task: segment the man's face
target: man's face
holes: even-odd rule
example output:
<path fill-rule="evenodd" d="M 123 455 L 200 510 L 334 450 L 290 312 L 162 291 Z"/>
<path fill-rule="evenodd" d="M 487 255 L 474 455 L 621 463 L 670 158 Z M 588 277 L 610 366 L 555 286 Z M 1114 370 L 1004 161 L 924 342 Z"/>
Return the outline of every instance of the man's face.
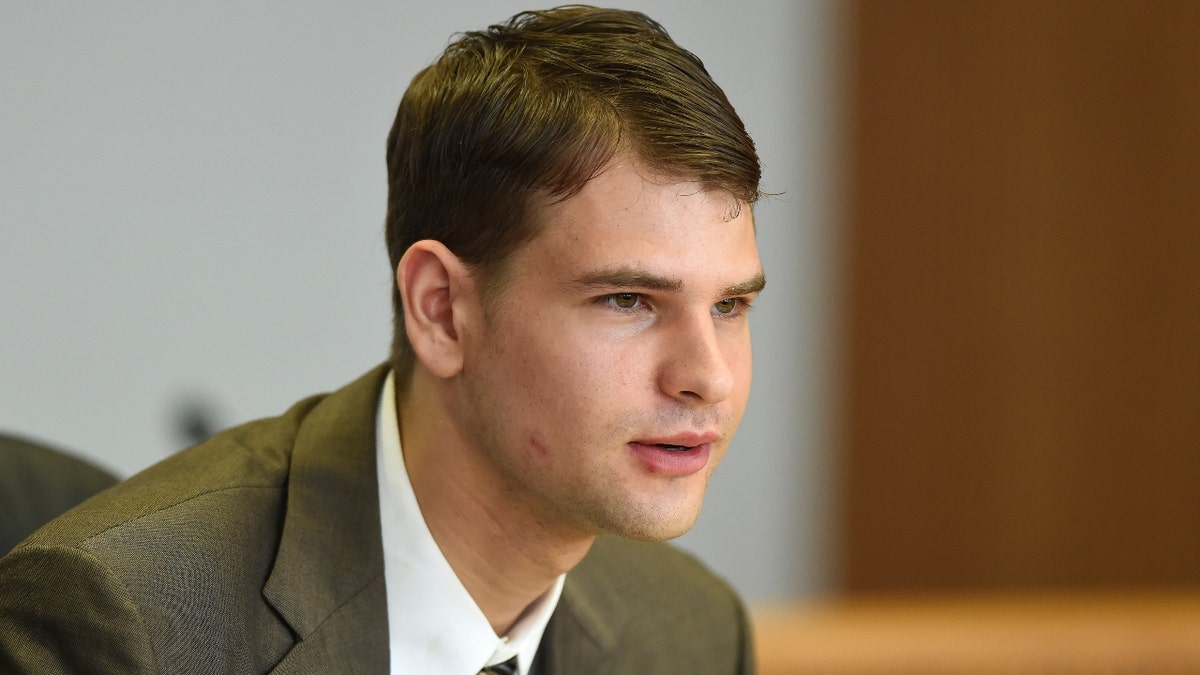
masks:
<path fill-rule="evenodd" d="M 640 539 L 665 539 L 683 534 L 696 520 L 709 478 L 723 456 L 742 415 L 750 387 L 751 349 L 747 310 L 763 283 L 750 208 L 726 194 L 650 173 L 639 164 L 620 157 L 575 196 L 540 211 L 541 234 L 513 254 L 505 286 L 486 309 L 487 320 L 462 335 L 464 353 L 459 414 L 471 442 L 488 455 L 503 491 L 548 528 L 590 534 L 607 532 Z"/>

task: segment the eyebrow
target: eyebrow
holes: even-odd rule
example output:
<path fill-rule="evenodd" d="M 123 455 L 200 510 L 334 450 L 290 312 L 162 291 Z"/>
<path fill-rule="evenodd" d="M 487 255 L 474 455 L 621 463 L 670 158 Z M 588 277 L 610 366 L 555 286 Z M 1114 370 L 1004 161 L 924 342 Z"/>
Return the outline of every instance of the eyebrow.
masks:
<path fill-rule="evenodd" d="M 684 289 L 684 283 L 676 278 L 666 277 L 629 267 L 618 267 L 589 271 L 579 278 L 565 283 L 569 288 L 578 291 L 613 288 L 633 288 L 664 292 L 678 292 Z M 721 292 L 722 297 L 732 297 L 759 293 L 765 286 L 765 277 L 761 271 L 747 280 L 724 288 Z"/>
<path fill-rule="evenodd" d="M 746 281 L 724 288 L 723 295 L 731 297 L 756 294 L 760 292 L 765 288 L 766 282 L 764 274 L 760 271 L 753 277 Z"/>

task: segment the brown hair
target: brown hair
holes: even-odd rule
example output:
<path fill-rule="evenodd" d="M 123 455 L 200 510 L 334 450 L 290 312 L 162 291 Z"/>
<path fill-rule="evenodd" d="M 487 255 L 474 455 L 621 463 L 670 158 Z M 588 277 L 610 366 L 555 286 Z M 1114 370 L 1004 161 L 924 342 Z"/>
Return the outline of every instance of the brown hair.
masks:
<path fill-rule="evenodd" d="M 393 273 L 406 250 L 422 238 L 440 241 L 494 289 L 502 280 L 504 260 L 519 246 L 537 234 L 529 214 L 540 200 L 562 200 L 578 192 L 618 151 L 628 151 L 653 170 L 728 192 L 742 202 L 753 203 L 759 195 L 760 166 L 753 144 L 737 114 L 698 58 L 674 42 L 660 24 L 639 12 L 568 6 L 540 12 L 525 12 L 483 31 L 463 33 L 434 63 L 416 75 L 402 99 L 387 145 L 389 184 L 386 236 Z M 406 335 L 400 296 L 393 283 L 394 331 L 392 358 L 398 389 L 407 387 L 415 356 Z"/>

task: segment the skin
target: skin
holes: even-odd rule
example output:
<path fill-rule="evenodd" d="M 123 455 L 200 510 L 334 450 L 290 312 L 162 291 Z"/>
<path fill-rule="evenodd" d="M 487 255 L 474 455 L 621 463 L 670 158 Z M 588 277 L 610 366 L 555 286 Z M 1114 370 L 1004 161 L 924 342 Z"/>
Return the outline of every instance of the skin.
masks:
<path fill-rule="evenodd" d="M 408 332 L 418 358 L 409 392 L 398 403 L 403 448 L 414 491 L 435 540 L 498 634 L 505 633 L 525 607 L 582 558 L 598 533 L 658 541 L 683 534 L 695 522 L 711 474 L 722 458 L 744 411 L 750 387 L 751 353 L 747 311 L 763 284 L 751 210 L 727 194 L 650 172 L 632 158 L 619 156 L 575 196 L 539 210 L 540 234 L 513 254 L 504 287 L 487 302 L 470 271 L 439 242 L 417 242 L 396 269 Z M 698 446 L 682 468 L 657 442 Z"/>

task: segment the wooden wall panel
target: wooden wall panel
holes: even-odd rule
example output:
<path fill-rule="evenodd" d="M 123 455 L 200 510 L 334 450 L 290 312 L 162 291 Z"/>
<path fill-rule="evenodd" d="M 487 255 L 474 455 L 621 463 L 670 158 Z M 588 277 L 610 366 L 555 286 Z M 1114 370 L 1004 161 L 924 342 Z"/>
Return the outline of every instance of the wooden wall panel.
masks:
<path fill-rule="evenodd" d="M 862 0 L 849 13 L 852 50 L 852 158 L 849 198 L 842 546 L 842 585 L 847 591 L 1200 584 L 1200 2 L 875 2 Z"/>

